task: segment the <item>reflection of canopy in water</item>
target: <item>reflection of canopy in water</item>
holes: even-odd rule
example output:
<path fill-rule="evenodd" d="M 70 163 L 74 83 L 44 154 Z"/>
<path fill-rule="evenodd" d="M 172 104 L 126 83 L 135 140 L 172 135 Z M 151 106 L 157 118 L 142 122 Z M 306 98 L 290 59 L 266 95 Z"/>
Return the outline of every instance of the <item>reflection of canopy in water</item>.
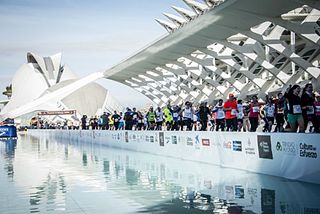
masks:
<path fill-rule="evenodd" d="M 226 97 L 228 93 L 235 92 L 242 99 L 249 95 L 257 94 L 262 97 L 268 93 L 273 95 L 286 89 L 289 84 L 304 84 L 311 81 L 317 90 L 319 89 L 320 31 L 319 19 L 320 15 L 320 1 L 268 0 L 242 0 L 206 1 L 207 4 L 197 2 L 193 0 L 184 0 L 193 11 L 182 8 L 173 7 L 181 16 L 164 13 L 169 21 L 156 20 L 169 31 L 168 35 L 115 66 L 105 71 L 104 76 L 132 87 L 144 94 L 158 104 L 163 105 L 169 101 L 174 104 L 189 100 L 196 102 L 207 99 L 211 101 Z M 309 3 L 309 6 L 303 5 Z"/>

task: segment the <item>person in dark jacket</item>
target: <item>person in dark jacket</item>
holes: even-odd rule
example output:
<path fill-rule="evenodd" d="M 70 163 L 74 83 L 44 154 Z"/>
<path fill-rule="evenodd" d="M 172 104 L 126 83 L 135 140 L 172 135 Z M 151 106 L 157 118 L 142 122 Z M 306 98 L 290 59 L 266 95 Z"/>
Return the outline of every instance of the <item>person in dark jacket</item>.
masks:
<path fill-rule="evenodd" d="M 315 108 L 314 104 L 315 100 L 315 96 L 313 92 L 313 87 L 311 83 L 309 83 L 305 85 L 305 86 L 302 93 L 301 100 L 302 115 L 304 120 L 305 129 L 303 130 L 306 130 L 309 122 L 312 122 L 314 128 L 314 132 L 319 133 L 319 125 L 316 118 L 315 112 Z"/>
<path fill-rule="evenodd" d="M 200 105 L 199 110 L 198 112 L 201 125 L 201 127 L 200 131 L 206 131 L 207 129 L 208 119 L 210 115 L 210 110 L 207 106 L 207 102 L 202 102 Z"/>

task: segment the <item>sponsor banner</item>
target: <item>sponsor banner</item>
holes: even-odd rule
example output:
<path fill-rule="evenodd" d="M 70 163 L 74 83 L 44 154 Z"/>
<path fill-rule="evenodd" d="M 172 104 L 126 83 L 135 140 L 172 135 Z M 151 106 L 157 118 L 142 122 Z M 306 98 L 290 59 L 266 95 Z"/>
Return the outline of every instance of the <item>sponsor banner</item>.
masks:
<path fill-rule="evenodd" d="M 237 151 L 242 152 L 242 142 L 240 141 L 233 141 L 232 146 L 233 144 L 233 151 Z"/>
<path fill-rule="evenodd" d="M 245 195 L 244 190 L 244 188 L 240 185 L 235 185 L 235 189 L 234 187 L 235 191 L 235 198 L 242 199 L 244 198 L 244 193 Z"/>
<path fill-rule="evenodd" d="M 225 149 L 231 150 L 232 144 L 230 140 L 226 140 L 225 142 L 224 140 L 223 147 Z"/>
<path fill-rule="evenodd" d="M 202 145 L 205 146 L 210 146 L 210 140 L 208 139 L 202 139 Z"/>
<path fill-rule="evenodd" d="M 6 138 L 13 137 L 17 137 L 17 133 L 16 128 L 15 126 L 4 125 L 6 126 L 1 126 L 0 129 L 0 138 Z"/>
<path fill-rule="evenodd" d="M 296 143 L 291 141 L 292 142 L 288 141 L 277 141 L 276 144 L 276 151 L 281 153 L 283 155 L 288 155 L 297 156 L 298 152 L 299 149 L 297 144 Z"/>
<path fill-rule="evenodd" d="M 129 142 L 129 138 L 127 130 L 125 133 L 125 142 L 128 143 Z"/>
<path fill-rule="evenodd" d="M 244 147 L 245 154 L 248 155 L 256 155 L 257 153 L 257 151 L 256 144 L 252 142 L 252 141 L 249 136 L 248 139 L 245 141 L 246 143 Z"/>
<path fill-rule="evenodd" d="M 178 143 L 177 140 L 177 136 L 173 136 L 171 137 L 172 139 L 172 144 L 177 144 Z"/>
<path fill-rule="evenodd" d="M 179 144 L 184 145 L 186 145 L 186 137 L 184 136 L 178 136 L 178 140 Z"/>
<path fill-rule="evenodd" d="M 164 132 L 159 132 L 159 144 L 160 146 L 164 146 Z"/>
<path fill-rule="evenodd" d="M 300 143 L 299 147 L 300 151 L 299 150 L 300 157 L 306 158 L 317 159 L 317 146 L 316 146 L 312 144 L 304 143 Z"/>
<path fill-rule="evenodd" d="M 165 142 L 166 144 L 170 144 L 171 142 L 171 137 L 169 136 L 165 136 Z"/>
<path fill-rule="evenodd" d="M 193 146 L 193 138 L 191 137 L 187 137 L 187 146 Z"/>
<path fill-rule="evenodd" d="M 126 148 L 158 155 L 165 155 L 192 161 L 199 161 L 217 165 L 277 176 L 309 182 L 320 183 L 320 160 L 318 152 L 319 148 L 319 134 L 273 133 L 252 133 L 204 132 L 192 132 L 140 131 L 129 131 L 83 130 L 79 131 L 75 130 L 69 130 L 62 135 L 63 130 L 57 130 L 57 137 L 62 138 L 68 138 L 73 137 L 83 141 L 95 142 L 125 149 Z M 192 149 L 193 148 L 197 151 L 196 155 Z M 53 136 L 56 131 L 51 131 Z M 205 146 L 208 149 L 200 149 Z M 149 144 L 147 147 L 143 144 Z M 162 149 L 158 149 L 161 145 Z"/>
<path fill-rule="evenodd" d="M 155 139 L 156 138 L 152 135 L 148 138 L 150 139 L 150 143 L 154 143 Z"/>
<path fill-rule="evenodd" d="M 271 144 L 271 137 L 268 135 L 258 135 L 257 137 L 257 141 L 259 153 L 259 157 L 261 158 L 268 159 L 273 159 L 272 149 Z"/>
<path fill-rule="evenodd" d="M 43 111 L 38 113 L 39 116 L 43 116 L 58 115 L 73 115 L 77 112 L 74 110 L 66 110 L 64 111 Z"/>

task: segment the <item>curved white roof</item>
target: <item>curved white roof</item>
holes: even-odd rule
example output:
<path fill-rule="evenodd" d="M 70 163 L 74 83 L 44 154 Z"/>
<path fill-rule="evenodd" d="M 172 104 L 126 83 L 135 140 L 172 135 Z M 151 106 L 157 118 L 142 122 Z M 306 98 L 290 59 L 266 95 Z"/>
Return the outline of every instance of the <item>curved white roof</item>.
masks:
<path fill-rule="evenodd" d="M 104 77 L 123 83 L 136 89 L 160 105 L 164 105 L 169 100 L 173 103 L 180 103 L 184 100 L 199 101 L 205 99 L 213 100 L 226 97 L 229 92 L 237 93 L 242 99 L 251 94 L 257 94 L 261 96 L 283 90 L 290 84 L 303 84 L 311 81 L 316 89 L 320 88 L 319 78 L 320 74 L 319 60 L 320 46 L 320 28 L 319 24 L 320 14 L 320 1 L 270 0 L 243 0 L 205 1 L 203 4 L 192 0 L 185 0 L 186 4 L 194 11 L 182 8 L 172 7 L 182 16 L 178 19 L 188 20 L 187 24 L 177 24 L 178 18 L 164 14 L 169 20 L 161 23 L 170 33 L 138 53 L 104 72 Z M 147 73 L 154 72 L 159 76 L 151 75 Z"/>
<path fill-rule="evenodd" d="M 111 96 L 106 89 L 93 81 L 102 77 L 101 73 L 95 73 L 79 80 L 75 76 L 68 66 L 61 66 L 61 53 L 50 57 L 41 57 L 29 52 L 27 55 L 27 64 L 22 65 L 15 74 L 12 81 L 12 96 L 7 105 L 1 110 L 0 115 L 3 118 L 15 118 L 28 113 L 39 110 L 76 110 L 79 115 L 84 115 L 93 116 L 97 114 L 101 114 L 104 111 L 122 110 L 123 109 L 122 105 Z M 25 81 L 27 76 L 29 81 Z"/>

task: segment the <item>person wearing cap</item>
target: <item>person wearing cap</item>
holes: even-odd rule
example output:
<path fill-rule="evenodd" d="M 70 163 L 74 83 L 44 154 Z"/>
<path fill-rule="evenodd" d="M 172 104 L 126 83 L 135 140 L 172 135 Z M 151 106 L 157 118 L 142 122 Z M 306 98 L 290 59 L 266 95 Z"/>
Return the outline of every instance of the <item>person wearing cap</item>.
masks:
<path fill-rule="evenodd" d="M 229 99 L 224 103 L 224 107 L 226 123 L 226 131 L 230 131 L 229 130 L 233 131 L 237 131 L 237 103 L 236 99 L 232 93 L 229 94 Z"/>

